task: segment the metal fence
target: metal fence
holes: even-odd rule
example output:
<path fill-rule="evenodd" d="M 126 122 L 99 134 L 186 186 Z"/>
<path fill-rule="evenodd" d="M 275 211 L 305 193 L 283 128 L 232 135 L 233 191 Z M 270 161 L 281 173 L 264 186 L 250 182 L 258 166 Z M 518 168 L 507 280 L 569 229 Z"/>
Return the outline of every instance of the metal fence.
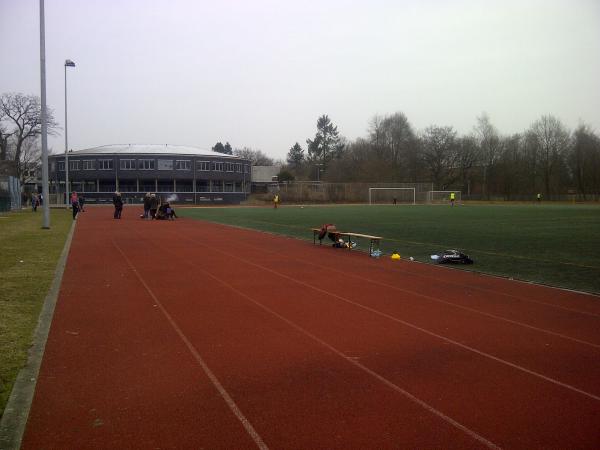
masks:
<path fill-rule="evenodd" d="M 424 201 L 427 196 L 427 192 L 433 190 L 433 186 L 431 182 L 421 183 L 336 183 L 314 182 L 283 182 L 279 183 L 274 183 L 269 186 L 270 193 L 278 192 L 284 201 L 288 202 L 309 203 L 369 203 L 369 188 L 415 188 L 416 202 Z"/>

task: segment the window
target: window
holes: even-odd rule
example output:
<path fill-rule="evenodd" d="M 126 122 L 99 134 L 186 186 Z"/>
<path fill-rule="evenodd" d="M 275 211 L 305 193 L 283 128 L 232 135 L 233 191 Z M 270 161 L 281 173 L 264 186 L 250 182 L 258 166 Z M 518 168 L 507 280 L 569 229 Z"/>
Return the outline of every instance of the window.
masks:
<path fill-rule="evenodd" d="M 189 160 L 177 160 L 175 164 L 175 169 L 178 170 L 191 170 L 191 161 Z"/>
<path fill-rule="evenodd" d="M 198 171 L 210 171 L 210 162 L 208 161 L 197 161 L 196 166 Z"/>
<path fill-rule="evenodd" d="M 83 170 L 94 170 L 94 166 L 95 166 L 94 162 L 96 161 L 92 160 L 84 160 L 82 161 L 83 165 Z"/>
<path fill-rule="evenodd" d="M 241 173 L 242 171 L 242 164 L 240 163 L 236 163 L 236 172 Z"/>
<path fill-rule="evenodd" d="M 65 171 L 65 162 L 63 161 L 59 161 L 58 164 L 58 170 L 61 171 Z"/>
<path fill-rule="evenodd" d="M 70 160 L 69 163 L 69 170 L 71 170 L 75 171 L 79 170 L 80 165 L 80 161 L 78 160 Z"/>
<path fill-rule="evenodd" d="M 56 164 L 55 162 L 51 162 L 50 165 L 50 171 L 53 172 L 56 170 Z"/>
<path fill-rule="evenodd" d="M 120 162 L 120 169 L 123 170 L 135 170 L 136 168 L 136 160 L 132 159 L 121 159 Z"/>
<path fill-rule="evenodd" d="M 250 166 L 248 165 L 244 165 L 244 173 L 250 173 Z"/>
<path fill-rule="evenodd" d="M 212 170 L 215 171 L 223 171 L 223 163 L 221 162 L 212 162 Z"/>
<path fill-rule="evenodd" d="M 107 159 L 105 160 L 100 160 L 98 161 L 99 165 L 99 170 L 112 170 L 113 168 L 113 160 L 109 160 Z"/>
<path fill-rule="evenodd" d="M 234 182 L 226 182 L 224 191 L 227 192 L 234 192 L 235 184 Z"/>
<path fill-rule="evenodd" d="M 211 183 L 211 192 L 223 192 L 223 181 L 219 180 L 212 180 Z"/>
<path fill-rule="evenodd" d="M 173 170 L 173 160 L 169 160 L 159 159 L 158 162 L 158 170 Z"/>
<path fill-rule="evenodd" d="M 210 192 L 209 180 L 197 180 L 196 183 L 196 188 L 197 192 Z"/>
<path fill-rule="evenodd" d="M 139 162 L 139 169 L 142 170 L 153 170 L 155 167 L 155 161 L 152 159 L 140 159 Z"/>

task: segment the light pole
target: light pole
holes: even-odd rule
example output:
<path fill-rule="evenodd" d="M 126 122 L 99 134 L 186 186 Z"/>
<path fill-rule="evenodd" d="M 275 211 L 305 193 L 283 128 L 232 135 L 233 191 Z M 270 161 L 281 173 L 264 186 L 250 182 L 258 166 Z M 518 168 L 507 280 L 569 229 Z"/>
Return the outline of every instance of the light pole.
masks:
<path fill-rule="evenodd" d="M 47 139 L 47 116 L 46 93 L 45 52 L 45 23 L 44 0 L 39 0 L 40 24 L 40 69 L 41 91 L 41 124 L 42 132 L 41 136 L 42 144 L 42 184 L 43 206 L 43 220 L 42 229 L 50 229 L 49 193 L 48 182 L 48 162 Z"/>
<path fill-rule="evenodd" d="M 67 67 L 75 67 L 75 63 L 71 60 L 67 59 L 64 64 L 65 82 L 65 204 L 68 210 L 69 204 L 69 175 L 68 152 L 68 137 L 67 104 Z"/>

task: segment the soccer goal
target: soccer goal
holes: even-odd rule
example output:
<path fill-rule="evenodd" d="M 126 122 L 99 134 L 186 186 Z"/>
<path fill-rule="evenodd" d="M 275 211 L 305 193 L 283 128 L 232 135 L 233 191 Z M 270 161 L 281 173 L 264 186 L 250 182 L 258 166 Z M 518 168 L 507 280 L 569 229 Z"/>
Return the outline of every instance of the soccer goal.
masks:
<path fill-rule="evenodd" d="M 450 202 L 451 194 L 454 193 L 455 195 L 455 203 L 461 203 L 461 191 L 427 191 L 427 202 L 433 204 L 447 204 Z"/>
<path fill-rule="evenodd" d="M 369 204 L 416 204 L 416 197 L 415 188 L 383 188 L 369 188 Z"/>

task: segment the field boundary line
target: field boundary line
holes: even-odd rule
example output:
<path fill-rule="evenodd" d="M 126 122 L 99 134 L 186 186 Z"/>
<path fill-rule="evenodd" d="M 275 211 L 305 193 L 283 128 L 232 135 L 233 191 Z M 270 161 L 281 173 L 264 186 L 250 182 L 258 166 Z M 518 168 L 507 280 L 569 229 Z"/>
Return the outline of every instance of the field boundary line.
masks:
<path fill-rule="evenodd" d="M 211 247 L 199 241 L 186 237 L 183 238 L 201 245 L 207 248 L 271 273 L 324 294 L 373 313 L 416 330 L 484 357 L 495 361 L 551 383 L 557 385 L 600 402 L 600 396 L 598 396 L 568 384 L 508 361 L 441 335 L 405 321 L 391 315 L 350 300 L 344 297 L 298 280 L 269 268 L 242 258 L 232 253 L 228 253 L 216 247 Z"/>
<path fill-rule="evenodd" d="M 113 238 L 112 243 L 127 263 L 130 269 L 157 305 L 173 329 L 185 345 L 223 399 L 232 412 L 241 423 L 246 431 L 258 447 L 263 450 L 268 450 L 268 446 L 264 442 L 260 436 L 229 394 L 216 376 L 208 366 L 199 353 L 180 328 L 172 317 L 166 310 L 162 304 L 145 281 L 139 272 Z"/>
<path fill-rule="evenodd" d="M 18 450 L 21 445 L 33 399 L 46 344 L 50 330 L 55 309 L 58 299 L 63 276 L 76 226 L 77 221 L 73 221 L 62 251 L 58 260 L 53 279 L 41 309 L 36 328 L 33 335 L 32 344 L 28 352 L 28 358 L 24 367 L 19 371 L 0 422 L 0 448 Z"/>
<path fill-rule="evenodd" d="M 491 449 L 501 450 L 500 447 L 474 431 L 437 409 L 427 403 L 361 363 L 324 341 L 317 336 L 254 299 L 244 292 L 240 291 L 224 280 L 209 272 L 205 269 L 197 264 L 185 259 L 176 253 L 170 248 L 162 247 L 163 250 L 174 255 L 185 263 L 201 271 L 214 280 L 238 295 L 254 304 L 268 313 L 276 317 L 345 360 L 378 380 L 390 388 L 423 408 L 433 415 L 438 417 L 471 437 Z M 245 262 L 243 258 L 238 258 L 240 261 Z M 211 247 L 201 244 L 207 248 Z M 230 254 L 220 251 L 226 255 Z"/>
<path fill-rule="evenodd" d="M 424 298 L 431 301 L 441 303 L 449 306 L 468 311 L 475 314 L 478 314 L 526 328 L 558 337 L 567 340 L 573 341 L 577 343 L 597 348 L 600 348 L 600 344 L 596 344 L 591 342 L 572 337 L 567 335 L 524 323 L 466 306 L 447 301 L 428 295 L 389 284 L 351 273 L 341 271 L 329 266 L 328 271 L 334 272 L 338 273 L 346 278 L 350 277 L 365 281 L 369 283 L 374 284 L 401 292 Z M 275 252 L 249 244 L 242 243 L 247 247 L 269 254 L 278 254 Z M 299 259 L 295 261 L 300 261 L 310 266 L 315 265 L 310 261 Z M 463 287 L 465 286 L 454 282 L 447 282 L 453 285 Z M 411 272 L 402 271 L 402 273 L 413 275 Z M 443 280 L 438 280 L 434 278 L 437 281 L 445 282 Z"/>
<path fill-rule="evenodd" d="M 460 270 L 464 273 L 474 274 L 486 276 L 508 281 L 522 283 L 528 285 L 536 286 L 583 295 L 598 297 L 600 302 L 600 294 L 559 286 L 552 285 L 534 281 L 516 278 L 510 278 L 506 276 L 474 270 L 463 270 L 453 267 L 443 266 L 430 264 L 423 262 L 416 261 L 414 263 L 425 264 L 426 266 L 449 270 Z M 284 238 L 288 238 L 303 242 L 312 242 L 311 239 L 277 232 L 247 227 L 220 222 L 212 221 L 202 218 L 185 217 L 186 219 L 249 231 L 272 235 Z M 477 289 L 483 292 L 493 293 L 522 301 L 543 305 L 576 313 L 600 318 L 600 314 L 597 314 L 539 301 L 533 300 L 502 292 L 498 292 L 483 288 L 475 287 L 470 288 Z M 402 272 L 426 278 L 458 286 L 462 286 L 460 284 L 430 276 L 404 271 Z M 284 225 L 274 222 L 269 222 L 252 219 L 248 221 L 280 226 L 281 227 L 295 228 L 304 230 L 304 227 L 292 225 Z M 396 242 L 401 242 L 393 239 L 386 239 L 387 241 Z"/>
<path fill-rule="evenodd" d="M 329 268 L 330 271 L 339 273 L 345 277 L 349 276 L 355 278 L 381 286 L 420 297 L 467 311 L 489 317 L 519 326 L 533 330 L 592 347 L 600 348 L 600 344 L 597 344 L 560 333 L 531 325 L 494 314 L 485 312 L 468 306 L 464 306 L 424 294 L 395 286 L 358 275 L 352 274 L 348 274 L 334 268 Z M 453 281 L 449 281 L 394 268 L 393 271 L 411 275 L 415 275 L 425 279 L 433 280 L 454 286 L 463 287 L 465 286 Z M 488 289 L 469 286 L 469 289 L 479 290 L 485 292 L 502 295 L 521 300 L 521 298 L 508 294 L 501 293 Z M 276 252 L 244 242 L 241 244 L 267 254 L 276 254 Z M 303 262 L 309 265 L 315 265 L 310 261 L 296 258 L 297 261 Z M 566 308 L 558 307 L 576 313 L 580 312 Z M 549 305 L 546 303 L 533 301 L 533 303 L 539 303 L 543 305 Z M 582 312 L 582 314 L 596 316 L 595 314 Z M 373 267 L 380 268 L 369 261 Z M 524 299 L 521 301 L 530 301 Z"/>

